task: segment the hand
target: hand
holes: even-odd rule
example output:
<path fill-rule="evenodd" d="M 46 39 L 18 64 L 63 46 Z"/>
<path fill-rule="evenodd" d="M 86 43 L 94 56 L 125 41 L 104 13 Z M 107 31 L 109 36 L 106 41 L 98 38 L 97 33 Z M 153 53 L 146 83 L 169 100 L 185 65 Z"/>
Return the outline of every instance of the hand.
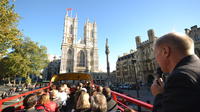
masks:
<path fill-rule="evenodd" d="M 152 85 L 151 86 L 151 91 L 153 95 L 154 96 L 159 95 L 157 94 L 163 93 L 164 89 L 164 83 L 162 79 L 163 78 L 158 78 L 160 79 L 156 79 L 154 80 Z"/>

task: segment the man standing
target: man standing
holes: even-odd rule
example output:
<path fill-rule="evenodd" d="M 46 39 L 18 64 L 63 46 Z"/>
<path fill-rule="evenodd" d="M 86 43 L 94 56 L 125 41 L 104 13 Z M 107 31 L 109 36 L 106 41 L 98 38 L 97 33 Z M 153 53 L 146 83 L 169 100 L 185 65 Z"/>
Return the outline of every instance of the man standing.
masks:
<path fill-rule="evenodd" d="M 200 60 L 194 53 L 194 43 L 192 39 L 186 35 L 175 33 L 169 33 L 159 38 L 156 42 L 154 48 L 154 52 L 156 60 L 159 65 L 164 73 L 169 73 L 169 76 L 167 78 L 165 84 L 161 78 L 154 80 L 153 85 L 152 83 L 151 89 L 152 93 L 155 97 L 153 112 L 195 112 L 200 111 L 199 105 L 200 103 Z"/>

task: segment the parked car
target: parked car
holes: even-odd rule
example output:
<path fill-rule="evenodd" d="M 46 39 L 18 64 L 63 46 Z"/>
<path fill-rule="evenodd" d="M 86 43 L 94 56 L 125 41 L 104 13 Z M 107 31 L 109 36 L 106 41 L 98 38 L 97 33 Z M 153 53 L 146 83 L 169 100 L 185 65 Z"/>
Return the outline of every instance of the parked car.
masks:
<path fill-rule="evenodd" d="M 111 90 L 116 92 L 123 93 L 123 92 L 120 88 L 114 87 L 115 88 L 111 88 Z"/>
<path fill-rule="evenodd" d="M 139 84 L 137 87 L 137 84 L 132 84 L 131 87 L 131 89 L 136 90 L 138 86 L 138 89 L 140 89 L 140 88 Z"/>
<path fill-rule="evenodd" d="M 18 86 L 17 85 L 16 92 L 22 92 L 24 89 L 24 87 Z"/>

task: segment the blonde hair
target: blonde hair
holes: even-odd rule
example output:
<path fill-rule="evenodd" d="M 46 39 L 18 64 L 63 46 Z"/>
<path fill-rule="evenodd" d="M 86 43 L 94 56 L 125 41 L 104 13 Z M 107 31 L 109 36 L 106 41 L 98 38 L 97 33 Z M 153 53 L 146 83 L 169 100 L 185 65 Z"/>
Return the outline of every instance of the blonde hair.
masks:
<path fill-rule="evenodd" d="M 105 96 L 101 93 L 97 93 L 97 94 L 93 96 L 92 103 L 91 102 L 92 109 L 93 111 L 106 112 L 107 112 L 107 101 Z"/>
<path fill-rule="evenodd" d="M 58 90 L 51 90 L 50 93 L 50 97 L 53 98 L 58 97 Z"/>
<path fill-rule="evenodd" d="M 49 94 L 43 94 L 39 100 L 39 104 L 45 104 L 49 102 L 50 102 L 50 98 Z"/>
<path fill-rule="evenodd" d="M 89 95 L 87 92 L 82 91 L 79 97 L 76 105 L 76 109 L 85 109 L 90 108 L 90 104 L 89 99 L 90 96 Z"/>

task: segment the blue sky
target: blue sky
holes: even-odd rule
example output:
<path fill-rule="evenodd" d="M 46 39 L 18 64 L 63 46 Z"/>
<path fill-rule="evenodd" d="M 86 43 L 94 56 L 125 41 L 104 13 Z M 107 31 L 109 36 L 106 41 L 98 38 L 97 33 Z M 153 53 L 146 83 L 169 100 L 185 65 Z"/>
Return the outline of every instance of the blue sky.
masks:
<path fill-rule="evenodd" d="M 73 10 L 72 14 L 75 15 L 75 11 L 78 15 L 78 38 L 83 37 L 83 31 L 84 23 L 88 17 L 91 22 L 96 21 L 98 30 L 98 37 L 99 59 L 100 68 L 104 71 L 106 70 L 106 63 L 105 46 L 106 38 L 108 38 L 109 45 L 110 51 L 110 60 L 111 70 L 114 70 L 118 56 L 120 56 L 124 53 L 130 52 L 131 49 L 136 49 L 135 42 L 135 36 L 141 36 L 143 41 L 148 40 L 147 34 L 147 30 L 154 29 L 156 36 L 161 36 L 169 32 L 174 31 L 180 32 L 184 33 L 184 29 L 196 25 L 200 26 L 200 6 L 199 8 L 200 0 L 15 0 L 15 10 L 21 17 L 20 21 L 18 24 L 19 29 L 22 31 L 25 36 L 30 37 L 34 41 L 39 42 L 39 44 L 47 47 L 49 54 L 61 55 L 61 44 L 63 37 L 64 22 L 64 18 L 66 13 L 66 8 L 72 8 Z"/>

